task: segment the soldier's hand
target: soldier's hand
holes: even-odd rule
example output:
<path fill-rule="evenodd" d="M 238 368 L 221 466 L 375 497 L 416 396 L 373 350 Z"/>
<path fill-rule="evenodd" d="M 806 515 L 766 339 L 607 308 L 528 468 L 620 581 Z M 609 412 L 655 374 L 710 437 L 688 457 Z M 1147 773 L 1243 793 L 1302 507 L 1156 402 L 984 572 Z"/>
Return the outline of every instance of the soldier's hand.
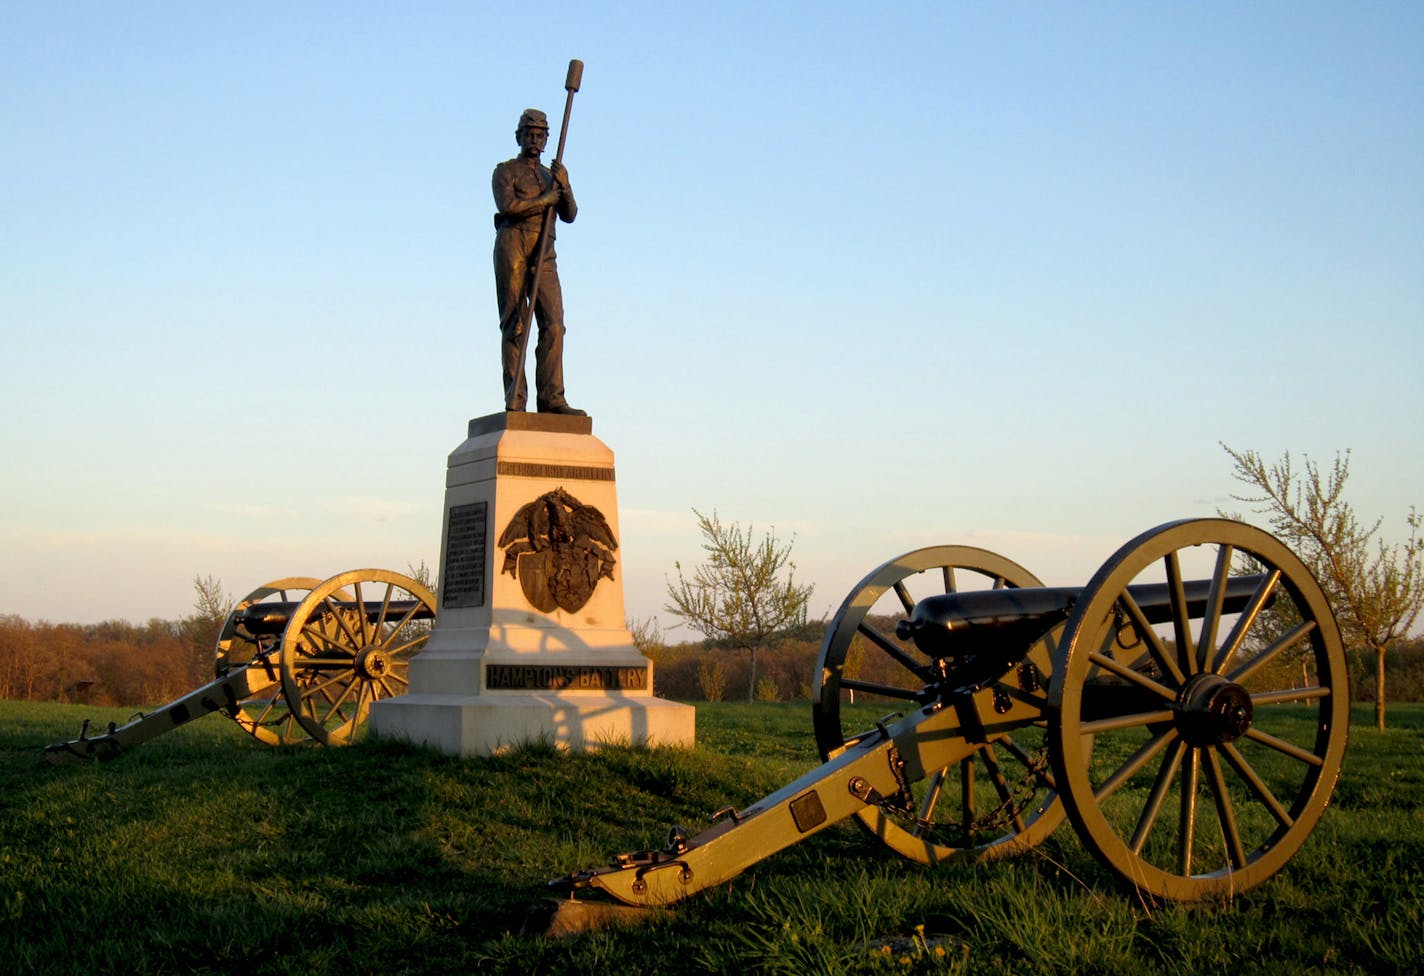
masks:
<path fill-rule="evenodd" d="M 567 170 L 559 160 L 554 160 L 551 165 L 551 171 L 556 181 L 562 190 L 569 190 L 569 180 Z"/>

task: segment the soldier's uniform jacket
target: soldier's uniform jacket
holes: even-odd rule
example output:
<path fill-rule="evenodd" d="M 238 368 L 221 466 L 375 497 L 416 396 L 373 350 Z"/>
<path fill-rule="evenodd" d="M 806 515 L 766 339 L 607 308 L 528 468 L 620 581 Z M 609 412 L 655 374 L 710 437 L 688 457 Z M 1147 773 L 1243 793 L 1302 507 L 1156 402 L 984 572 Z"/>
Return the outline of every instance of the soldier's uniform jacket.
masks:
<path fill-rule="evenodd" d="M 520 206 L 522 202 L 532 200 L 542 195 L 553 179 L 551 170 L 537 161 L 522 156 L 505 161 L 495 167 L 492 179 L 493 196 L 498 210 L 494 219 L 497 230 L 515 229 L 536 242 L 542 223 L 542 207 L 525 208 Z M 577 213 L 577 205 L 571 191 L 567 190 L 560 195 L 556 210 L 559 218 L 566 222 L 573 222 Z M 547 257 L 554 257 L 553 246 L 555 221 L 550 224 L 550 243 Z"/>

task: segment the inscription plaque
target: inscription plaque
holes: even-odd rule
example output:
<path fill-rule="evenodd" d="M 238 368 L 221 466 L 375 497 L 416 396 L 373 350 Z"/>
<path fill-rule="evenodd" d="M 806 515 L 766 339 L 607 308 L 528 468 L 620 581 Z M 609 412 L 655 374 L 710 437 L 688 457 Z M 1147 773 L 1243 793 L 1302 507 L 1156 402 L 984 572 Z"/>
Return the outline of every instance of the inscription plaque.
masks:
<path fill-rule="evenodd" d="M 648 686 L 648 669 L 644 667 L 620 667 L 492 664 L 486 667 L 485 690 L 550 691 L 577 690 L 646 690 Z"/>
<path fill-rule="evenodd" d="M 610 467 L 602 467 L 508 461 L 501 460 L 497 464 L 497 475 L 560 480 L 587 480 L 611 482 L 615 480 L 614 470 Z"/>
<path fill-rule="evenodd" d="M 481 501 L 449 508 L 445 561 L 439 587 L 442 608 L 467 608 L 484 606 L 487 569 L 486 534 L 488 502 Z"/>

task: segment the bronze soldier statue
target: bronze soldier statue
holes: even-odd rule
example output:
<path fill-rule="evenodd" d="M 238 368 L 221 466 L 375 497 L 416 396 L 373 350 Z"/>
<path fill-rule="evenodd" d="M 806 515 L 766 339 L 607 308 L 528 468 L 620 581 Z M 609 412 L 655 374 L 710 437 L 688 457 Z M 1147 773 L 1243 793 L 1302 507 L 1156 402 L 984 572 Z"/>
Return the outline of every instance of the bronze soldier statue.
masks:
<path fill-rule="evenodd" d="M 521 154 L 494 167 L 492 186 L 497 212 L 495 216 L 496 235 L 493 258 L 500 315 L 505 410 L 518 412 L 526 408 L 527 389 L 523 366 L 528 330 L 537 318 L 538 340 L 535 349 L 536 404 L 539 412 L 581 416 L 586 414 L 565 401 L 562 361 L 564 326 L 562 297 L 553 244 L 556 221 L 544 217 L 551 206 L 561 221 L 572 222 L 578 213 L 566 170 L 557 158 L 550 169 L 540 162 L 550 132 L 544 112 L 528 108 L 520 117 L 515 135 Z M 541 232 L 547 227 L 549 238 L 542 265 L 537 270 Z M 535 292 L 535 308 L 526 312 L 530 290 Z M 531 288 L 538 273 L 537 289 Z"/>

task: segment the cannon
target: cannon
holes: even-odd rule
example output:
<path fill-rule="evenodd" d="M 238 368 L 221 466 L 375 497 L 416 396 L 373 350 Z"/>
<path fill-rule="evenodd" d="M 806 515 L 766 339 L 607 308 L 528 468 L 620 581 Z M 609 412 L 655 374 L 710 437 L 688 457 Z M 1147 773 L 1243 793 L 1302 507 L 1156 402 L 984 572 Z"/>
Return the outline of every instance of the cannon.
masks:
<path fill-rule="evenodd" d="M 1087 850 L 1141 897 L 1188 902 L 1228 898 L 1263 882 L 1282 868 L 1305 841 L 1330 801 L 1345 751 L 1349 703 L 1346 661 L 1338 628 L 1325 595 L 1305 565 L 1280 542 L 1260 529 L 1226 519 L 1196 519 L 1163 524 L 1127 542 L 1081 588 L 1048 588 L 1019 564 L 984 549 L 944 545 L 912 551 L 871 571 L 847 597 L 826 630 L 812 690 L 812 727 L 824 764 L 744 809 L 725 808 L 700 835 L 673 826 L 664 848 L 617 855 L 610 863 L 548 882 L 564 898 L 662 907 L 725 881 L 753 864 L 833 824 L 852 818 L 896 853 L 925 864 L 992 860 L 1030 851 L 1067 816 Z M 876 719 L 888 701 L 901 709 Z"/>
<path fill-rule="evenodd" d="M 91 735 L 87 719 L 78 738 L 47 745 L 46 752 L 53 758 L 111 759 L 128 748 L 210 712 L 222 711 L 258 740 L 275 746 L 310 739 L 329 746 L 352 743 L 374 700 L 405 693 L 409 659 L 426 643 L 435 611 L 434 596 L 420 582 L 389 570 L 370 569 L 345 572 L 323 582 L 304 576 L 272 581 L 250 592 L 229 614 L 220 630 L 215 650 L 215 678 L 207 684 L 121 726 L 111 722 L 101 734 Z"/>

